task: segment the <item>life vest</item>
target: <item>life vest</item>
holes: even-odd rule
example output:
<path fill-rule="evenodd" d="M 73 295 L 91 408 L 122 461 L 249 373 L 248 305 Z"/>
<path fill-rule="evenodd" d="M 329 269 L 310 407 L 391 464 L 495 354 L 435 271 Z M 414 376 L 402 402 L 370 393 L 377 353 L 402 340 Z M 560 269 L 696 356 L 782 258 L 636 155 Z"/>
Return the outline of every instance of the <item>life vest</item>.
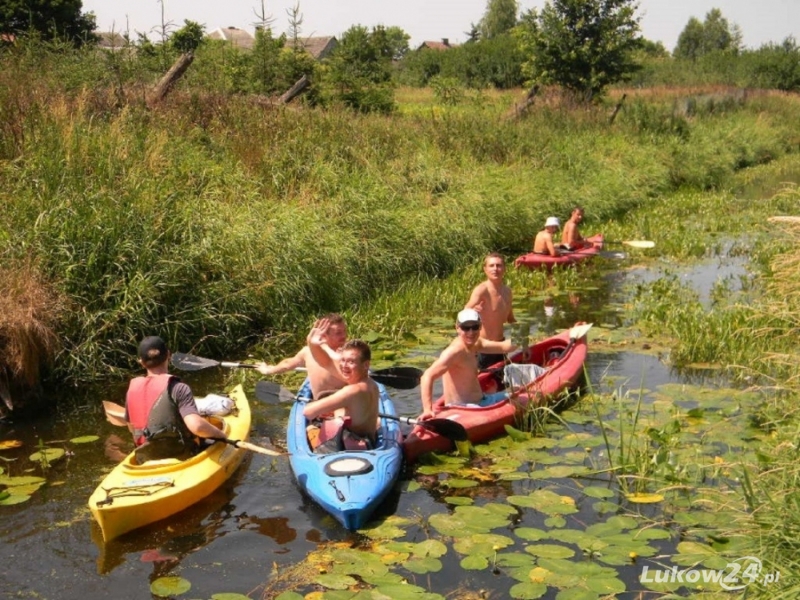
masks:
<path fill-rule="evenodd" d="M 194 453 L 195 443 L 192 435 L 186 426 L 171 393 L 172 388 L 180 379 L 167 374 L 134 378 L 130 383 L 126 398 L 126 404 L 129 422 L 133 427 L 134 441 L 137 447 L 137 457 L 141 462 L 163 458 L 185 458 Z"/>

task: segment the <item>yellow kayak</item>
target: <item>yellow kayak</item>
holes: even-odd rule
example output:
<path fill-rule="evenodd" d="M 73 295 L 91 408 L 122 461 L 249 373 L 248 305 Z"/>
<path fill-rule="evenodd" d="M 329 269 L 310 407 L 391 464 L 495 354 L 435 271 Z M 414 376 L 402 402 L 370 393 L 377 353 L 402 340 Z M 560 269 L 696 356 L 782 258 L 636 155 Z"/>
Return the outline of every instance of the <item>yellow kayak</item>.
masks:
<path fill-rule="evenodd" d="M 171 516 L 199 501 L 210 494 L 231 477 L 241 463 L 248 450 L 218 441 L 190 459 L 182 461 L 175 459 L 149 461 L 142 465 L 136 464 L 134 454 L 130 454 L 105 477 L 89 499 L 89 507 L 101 529 L 104 541 L 109 541 L 127 532 Z M 249 435 L 251 419 L 250 407 L 241 385 L 237 385 L 229 394 L 236 406 L 231 413 L 221 417 L 208 417 L 212 422 L 225 432 L 228 439 L 245 441 Z"/>

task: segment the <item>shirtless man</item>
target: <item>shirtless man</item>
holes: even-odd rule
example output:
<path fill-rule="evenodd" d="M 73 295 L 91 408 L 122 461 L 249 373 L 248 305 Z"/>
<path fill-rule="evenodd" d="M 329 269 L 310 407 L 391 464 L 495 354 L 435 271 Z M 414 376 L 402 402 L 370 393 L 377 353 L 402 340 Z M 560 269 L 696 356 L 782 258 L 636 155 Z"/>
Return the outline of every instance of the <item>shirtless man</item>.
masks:
<path fill-rule="evenodd" d="M 584 212 L 582 207 L 575 207 L 572 211 L 571 215 L 562 232 L 561 245 L 564 249 L 571 251 L 577 250 L 592 244 L 585 242 L 579 231 L 579 226 L 583 219 Z"/>
<path fill-rule="evenodd" d="M 512 291 L 510 287 L 504 284 L 505 264 L 503 257 L 497 253 L 492 253 L 485 257 L 483 270 L 488 279 L 475 287 L 465 307 L 473 309 L 479 313 L 481 321 L 480 337 L 492 341 L 504 341 L 504 323 L 516 323 L 512 305 Z M 503 356 L 499 354 L 478 353 L 478 369 L 483 370 L 494 364 L 503 360 Z"/>
<path fill-rule="evenodd" d="M 456 324 L 457 336 L 426 371 L 422 375 L 420 384 L 422 405 L 422 412 L 418 418 L 425 420 L 433 417 L 433 385 L 435 380 L 442 378 L 444 396 L 446 405 L 461 405 L 472 404 L 491 405 L 507 397 L 507 392 L 500 392 L 485 397 L 478 381 L 477 354 L 480 350 L 492 354 L 503 354 L 516 350 L 511 340 L 499 341 L 488 340 L 480 336 L 481 318 L 476 310 L 467 308 L 458 313 Z"/>
<path fill-rule="evenodd" d="M 340 348 L 338 361 L 333 361 L 326 339 L 329 325 L 326 319 L 321 319 L 314 325 L 307 339 L 307 347 L 310 353 L 317 362 L 329 371 L 330 375 L 340 380 L 342 384 L 338 390 L 333 393 L 306 405 L 303 412 L 308 421 L 327 413 L 333 413 L 335 417 L 343 419 L 349 418 L 348 430 L 359 436 L 368 438 L 374 445 L 379 424 L 379 387 L 369 376 L 371 353 L 369 345 L 360 340 L 350 340 Z"/>
<path fill-rule="evenodd" d="M 556 247 L 553 240 L 553 236 L 560 227 L 560 223 L 557 217 L 548 217 L 543 230 L 537 233 L 534 241 L 533 252 L 535 254 L 554 256 L 559 256 L 560 252 Z"/>
<path fill-rule="evenodd" d="M 312 354 L 308 346 L 304 346 L 296 355 L 285 359 L 274 365 L 268 365 L 262 361 L 257 367 L 258 371 L 265 375 L 275 375 L 301 367 L 307 368 L 313 398 L 317 400 L 322 392 L 339 390 L 345 385 L 344 381 L 319 363 Z M 334 362 L 340 357 L 338 353 L 347 340 L 347 329 L 346 324 L 342 316 L 334 312 L 325 316 L 322 320 L 328 324 L 325 332 L 326 352 Z"/>

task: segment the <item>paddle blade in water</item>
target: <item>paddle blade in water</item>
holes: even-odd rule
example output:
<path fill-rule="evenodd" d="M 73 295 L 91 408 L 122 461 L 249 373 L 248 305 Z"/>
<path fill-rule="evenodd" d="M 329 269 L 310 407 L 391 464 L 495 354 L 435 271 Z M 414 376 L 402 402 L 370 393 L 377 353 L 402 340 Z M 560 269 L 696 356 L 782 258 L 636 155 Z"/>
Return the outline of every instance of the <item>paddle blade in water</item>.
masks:
<path fill-rule="evenodd" d="M 439 418 L 435 418 L 424 421 L 418 421 L 418 424 L 442 436 L 457 442 L 465 442 L 468 438 L 467 431 L 461 424 L 449 419 Z"/>

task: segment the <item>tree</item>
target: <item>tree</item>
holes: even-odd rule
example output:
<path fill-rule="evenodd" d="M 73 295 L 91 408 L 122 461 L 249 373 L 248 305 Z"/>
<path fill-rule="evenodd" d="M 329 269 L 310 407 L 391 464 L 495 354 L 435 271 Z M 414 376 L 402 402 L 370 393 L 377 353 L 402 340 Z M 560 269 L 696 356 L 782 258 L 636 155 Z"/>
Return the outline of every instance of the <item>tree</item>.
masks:
<path fill-rule="evenodd" d="M 365 26 L 355 25 L 346 31 L 328 61 L 327 81 L 332 87 L 332 98 L 351 108 L 364 112 L 376 111 L 381 112 L 388 112 L 394 109 L 394 101 L 391 81 L 391 59 L 387 54 L 386 47 L 379 42 L 384 38 L 382 34 L 377 35 L 374 28 L 371 34 Z"/>
<path fill-rule="evenodd" d="M 523 15 L 516 36 L 523 44 L 529 59 L 523 66 L 527 74 L 538 83 L 559 85 L 586 100 L 598 98 L 610 84 L 627 79 L 638 67 L 634 60 L 634 52 L 639 46 L 639 18 L 634 15 L 638 5 L 634 0 L 555 0 L 547 3 L 538 15 L 534 9 Z"/>
<path fill-rule="evenodd" d="M 184 20 L 184 26 L 173 33 L 169 40 L 170 46 L 175 50 L 180 53 L 192 52 L 197 49 L 204 40 L 204 27 L 198 23 L 190 20 Z"/>
<path fill-rule="evenodd" d="M 491 39 L 499 35 L 507 33 L 516 25 L 517 21 L 518 5 L 516 0 L 488 0 L 486 10 L 479 26 L 480 35 L 482 39 Z"/>
<path fill-rule="evenodd" d="M 374 27 L 371 36 L 372 42 L 378 49 L 381 55 L 394 61 L 399 61 L 408 53 L 410 36 L 402 28 L 395 26 L 386 27 L 379 25 Z"/>
<path fill-rule="evenodd" d="M 0 4 L 0 33 L 21 35 L 34 30 L 44 39 L 65 38 L 77 44 L 95 40 L 94 32 L 96 25 L 94 13 L 82 13 L 82 0 L 61 0 L 57 2 L 50 0 L 3 0 Z"/>
<path fill-rule="evenodd" d="M 713 52 L 728 52 L 736 54 L 741 48 L 742 35 L 738 26 L 729 24 L 722 14 L 720 10 L 715 8 L 706 14 L 705 21 L 701 23 L 697 18 L 691 16 L 686 26 L 679 36 L 678 41 L 673 53 L 676 58 L 682 58 L 694 60 Z"/>

